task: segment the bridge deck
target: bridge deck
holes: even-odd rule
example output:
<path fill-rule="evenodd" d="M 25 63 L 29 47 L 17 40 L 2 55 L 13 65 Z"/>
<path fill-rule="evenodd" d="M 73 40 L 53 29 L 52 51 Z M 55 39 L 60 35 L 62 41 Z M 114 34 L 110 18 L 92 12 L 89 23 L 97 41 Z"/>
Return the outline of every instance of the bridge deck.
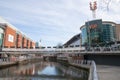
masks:
<path fill-rule="evenodd" d="M 26 54 L 31 53 L 36 54 L 34 53 L 39 54 L 49 54 L 62 53 L 75 53 L 78 54 L 76 53 L 83 54 L 104 54 L 108 55 L 108 53 L 111 54 L 116 54 L 120 55 L 117 53 L 120 53 L 120 50 L 112 50 L 104 51 L 103 49 L 99 51 L 98 49 L 98 51 L 94 50 L 90 51 L 87 51 L 83 48 L 77 47 L 73 48 L 60 48 L 54 49 L 56 48 L 46 49 L 22 49 L 8 48 L 3 48 L 1 52 L 0 53 L 8 53 L 13 54 L 11 53 L 16 54 Z"/>

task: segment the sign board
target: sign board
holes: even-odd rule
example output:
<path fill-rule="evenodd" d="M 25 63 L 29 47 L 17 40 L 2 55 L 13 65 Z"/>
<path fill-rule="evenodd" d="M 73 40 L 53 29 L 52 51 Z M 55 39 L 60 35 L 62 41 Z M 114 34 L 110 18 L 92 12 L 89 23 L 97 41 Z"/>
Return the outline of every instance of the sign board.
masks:
<path fill-rule="evenodd" d="M 10 34 L 8 36 L 8 41 L 10 42 L 14 42 L 14 36 Z"/>

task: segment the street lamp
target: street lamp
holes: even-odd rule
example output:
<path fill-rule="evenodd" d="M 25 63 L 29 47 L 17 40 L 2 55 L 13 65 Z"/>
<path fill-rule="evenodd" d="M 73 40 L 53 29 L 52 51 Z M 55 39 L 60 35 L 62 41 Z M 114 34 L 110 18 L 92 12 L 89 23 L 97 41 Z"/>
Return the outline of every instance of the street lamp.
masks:
<path fill-rule="evenodd" d="M 39 41 L 39 48 L 43 47 L 41 45 L 41 38 Z"/>

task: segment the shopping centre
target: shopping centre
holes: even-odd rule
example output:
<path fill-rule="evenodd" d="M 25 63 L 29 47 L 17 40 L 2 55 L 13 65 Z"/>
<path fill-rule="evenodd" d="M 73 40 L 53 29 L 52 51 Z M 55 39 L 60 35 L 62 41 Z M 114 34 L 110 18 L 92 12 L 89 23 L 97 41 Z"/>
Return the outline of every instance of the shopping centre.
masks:
<path fill-rule="evenodd" d="M 102 19 L 96 19 L 98 20 L 94 20 L 85 22 L 85 24 L 84 25 L 80 27 L 81 33 L 82 44 L 81 42 L 82 45 L 91 46 L 99 46 L 100 44 L 104 44 L 117 41 L 120 41 L 120 31 L 119 33 L 120 29 L 120 24 L 116 24 L 115 22 L 107 21 L 102 21 Z"/>
<path fill-rule="evenodd" d="M 34 48 L 35 46 L 35 42 L 28 37 L 22 32 L 12 25 L 2 18 L 0 16 L 0 47 L 5 48 Z"/>

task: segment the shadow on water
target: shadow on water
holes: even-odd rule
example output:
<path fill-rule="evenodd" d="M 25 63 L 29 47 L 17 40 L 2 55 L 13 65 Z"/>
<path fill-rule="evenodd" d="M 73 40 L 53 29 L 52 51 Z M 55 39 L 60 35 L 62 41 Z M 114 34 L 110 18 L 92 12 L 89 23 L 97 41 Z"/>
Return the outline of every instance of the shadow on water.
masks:
<path fill-rule="evenodd" d="M 0 72 L 0 80 L 86 80 L 88 79 L 88 75 L 89 73 L 87 71 L 80 69 L 70 66 L 66 66 L 55 62 L 46 62 L 40 61 L 42 62 L 34 63 L 30 63 L 25 65 L 13 66 L 5 69 L 1 69 Z"/>

